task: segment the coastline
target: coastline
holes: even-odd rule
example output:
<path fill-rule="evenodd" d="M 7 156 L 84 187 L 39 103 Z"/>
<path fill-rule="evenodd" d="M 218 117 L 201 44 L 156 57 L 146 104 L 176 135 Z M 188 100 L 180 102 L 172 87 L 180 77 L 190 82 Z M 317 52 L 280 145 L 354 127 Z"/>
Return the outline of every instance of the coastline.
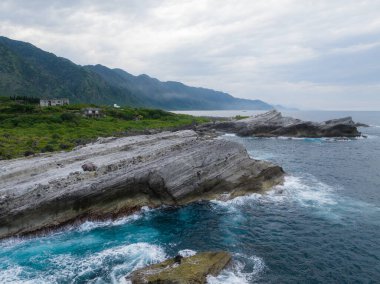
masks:
<path fill-rule="evenodd" d="M 107 282 L 120 281 L 135 270 L 174 257 L 183 250 L 191 249 L 196 252 L 221 250 L 231 252 L 233 259 L 233 266 L 222 271 L 220 275 L 212 278 L 210 283 L 230 283 L 239 279 L 240 283 L 275 281 L 280 277 L 288 282 L 300 280 L 315 281 L 322 278 L 332 282 L 341 276 L 344 281 L 360 281 L 377 279 L 376 270 L 367 270 L 363 258 L 373 265 L 378 261 L 371 256 L 373 245 L 377 245 L 378 226 L 377 185 L 379 180 L 376 176 L 379 134 L 378 127 L 360 129 L 369 139 L 350 139 L 343 143 L 334 139 L 286 138 L 246 138 L 235 135 L 227 135 L 217 138 L 234 141 L 243 145 L 250 157 L 271 162 L 283 166 L 287 173 L 284 184 L 264 194 L 250 194 L 224 201 L 222 199 L 175 206 L 162 206 L 151 210 L 146 207 L 128 217 L 117 216 L 116 220 L 92 221 L 81 220 L 39 234 L 2 240 L 0 279 L 7 281 L 58 281 L 62 279 L 96 279 Z M 320 250 L 321 245 L 334 246 L 340 245 L 343 237 L 347 247 L 340 250 Z M 370 112 L 367 118 L 355 119 L 373 125 L 379 125 L 379 114 L 374 121 Z M 304 266 L 298 261 L 306 253 L 312 265 Z M 342 276 L 354 264 L 354 275 Z M 361 170 L 369 165 L 374 165 L 366 171 Z M 353 223 L 360 230 L 352 230 Z M 51 155 L 43 153 L 39 158 Z M 351 259 L 354 250 L 355 259 Z"/>

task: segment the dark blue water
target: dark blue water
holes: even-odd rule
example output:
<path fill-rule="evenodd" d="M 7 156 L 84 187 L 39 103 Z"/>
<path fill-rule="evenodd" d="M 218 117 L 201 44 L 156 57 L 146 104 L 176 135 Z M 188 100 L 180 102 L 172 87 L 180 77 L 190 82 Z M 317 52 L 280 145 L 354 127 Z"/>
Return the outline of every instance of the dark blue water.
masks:
<path fill-rule="evenodd" d="M 272 161 L 283 166 L 288 175 L 285 184 L 264 195 L 255 194 L 225 202 L 218 201 L 199 203 L 181 208 L 164 208 L 157 210 L 145 209 L 138 214 L 112 222 L 88 222 L 80 226 L 46 236 L 28 239 L 11 239 L 0 242 L 0 283 L 124 283 L 123 277 L 134 269 L 175 255 L 181 250 L 227 250 L 234 254 L 234 265 L 216 278 L 210 278 L 209 283 L 380 283 L 380 112 L 349 113 L 357 120 L 374 126 L 361 129 L 369 138 L 341 141 L 322 139 L 273 139 L 243 138 L 227 135 L 221 138 L 243 143 L 252 157 Z M 298 112 L 291 115 L 303 118 L 319 120 L 339 117 L 346 113 L 320 112 Z"/>

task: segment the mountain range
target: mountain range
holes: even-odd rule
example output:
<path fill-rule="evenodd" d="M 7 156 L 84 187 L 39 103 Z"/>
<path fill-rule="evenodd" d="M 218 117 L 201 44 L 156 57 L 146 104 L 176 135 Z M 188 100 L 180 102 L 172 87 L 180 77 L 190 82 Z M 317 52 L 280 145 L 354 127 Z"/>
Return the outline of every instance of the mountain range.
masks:
<path fill-rule="evenodd" d="M 193 87 L 174 81 L 163 82 L 144 74 L 135 76 L 121 69 L 113 69 L 100 65 L 91 65 L 83 66 L 75 64 L 69 60 L 44 51 L 29 43 L 14 40 L 4 37 L 0 37 L 0 96 L 25 96 L 45 98 L 66 98 L 75 103 L 88 103 L 112 105 L 116 104 L 137 107 L 147 107 L 171 110 L 189 110 L 256 109 L 263 110 L 272 109 L 272 106 L 260 100 L 252 100 L 236 98 L 226 93 L 205 88 Z"/>

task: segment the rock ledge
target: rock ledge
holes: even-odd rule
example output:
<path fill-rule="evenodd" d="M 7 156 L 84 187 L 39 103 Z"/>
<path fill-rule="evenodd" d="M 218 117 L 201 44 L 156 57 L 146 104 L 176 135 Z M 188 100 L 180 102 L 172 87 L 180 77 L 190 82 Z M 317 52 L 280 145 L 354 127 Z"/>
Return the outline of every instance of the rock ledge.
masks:
<path fill-rule="evenodd" d="M 103 139 L 70 152 L 64 152 L 0 162 L 0 238 L 44 230 L 79 220 L 115 218 L 121 215 L 129 214 L 145 206 L 156 207 L 162 205 L 182 205 L 193 201 L 214 199 L 226 193 L 230 198 L 252 192 L 263 191 L 282 182 L 284 173 L 282 168 L 268 162 L 254 160 L 249 157 L 245 148 L 240 144 L 220 139 L 202 139 L 193 131 L 164 132 L 158 134 L 109 139 Z M 92 166 L 83 168 L 86 164 Z"/>
<path fill-rule="evenodd" d="M 128 277 L 126 279 L 132 282 L 132 284 L 189 284 L 197 283 L 201 284 L 206 283 L 207 277 L 209 275 L 216 276 L 231 262 L 231 255 L 226 252 L 202 252 L 189 257 L 181 258 L 176 257 L 165 261 L 161 263 L 152 265 L 135 271 Z"/>

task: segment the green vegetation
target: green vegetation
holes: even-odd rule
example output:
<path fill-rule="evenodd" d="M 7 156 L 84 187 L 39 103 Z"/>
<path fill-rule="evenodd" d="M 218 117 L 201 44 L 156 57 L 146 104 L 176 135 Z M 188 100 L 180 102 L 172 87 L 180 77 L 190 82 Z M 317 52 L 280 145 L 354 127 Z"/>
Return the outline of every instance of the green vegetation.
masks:
<path fill-rule="evenodd" d="M 36 97 L 20 96 L 12 96 L 11 95 L 10 100 L 17 102 L 27 103 L 32 104 L 39 104 L 40 100 L 40 98 Z"/>
<path fill-rule="evenodd" d="M 249 116 L 245 116 L 237 115 L 234 117 L 236 120 L 240 120 L 244 119 L 249 118 Z"/>
<path fill-rule="evenodd" d="M 50 152 L 62 150 L 69 150 L 75 147 L 92 141 L 98 137 L 117 136 L 123 136 L 138 133 L 143 133 L 151 129 L 163 130 L 168 129 L 174 129 L 208 121 L 204 118 L 198 118 L 187 115 L 180 115 L 156 109 L 132 108 L 117 109 L 109 107 L 100 107 L 103 115 L 99 118 L 87 118 L 82 115 L 82 109 L 91 105 L 72 105 L 56 107 L 48 107 L 42 108 L 37 105 L 19 101 L 15 102 L 8 98 L 4 97 L 0 97 L 0 159 L 9 159 L 22 156 L 27 156 L 42 152 Z"/>

